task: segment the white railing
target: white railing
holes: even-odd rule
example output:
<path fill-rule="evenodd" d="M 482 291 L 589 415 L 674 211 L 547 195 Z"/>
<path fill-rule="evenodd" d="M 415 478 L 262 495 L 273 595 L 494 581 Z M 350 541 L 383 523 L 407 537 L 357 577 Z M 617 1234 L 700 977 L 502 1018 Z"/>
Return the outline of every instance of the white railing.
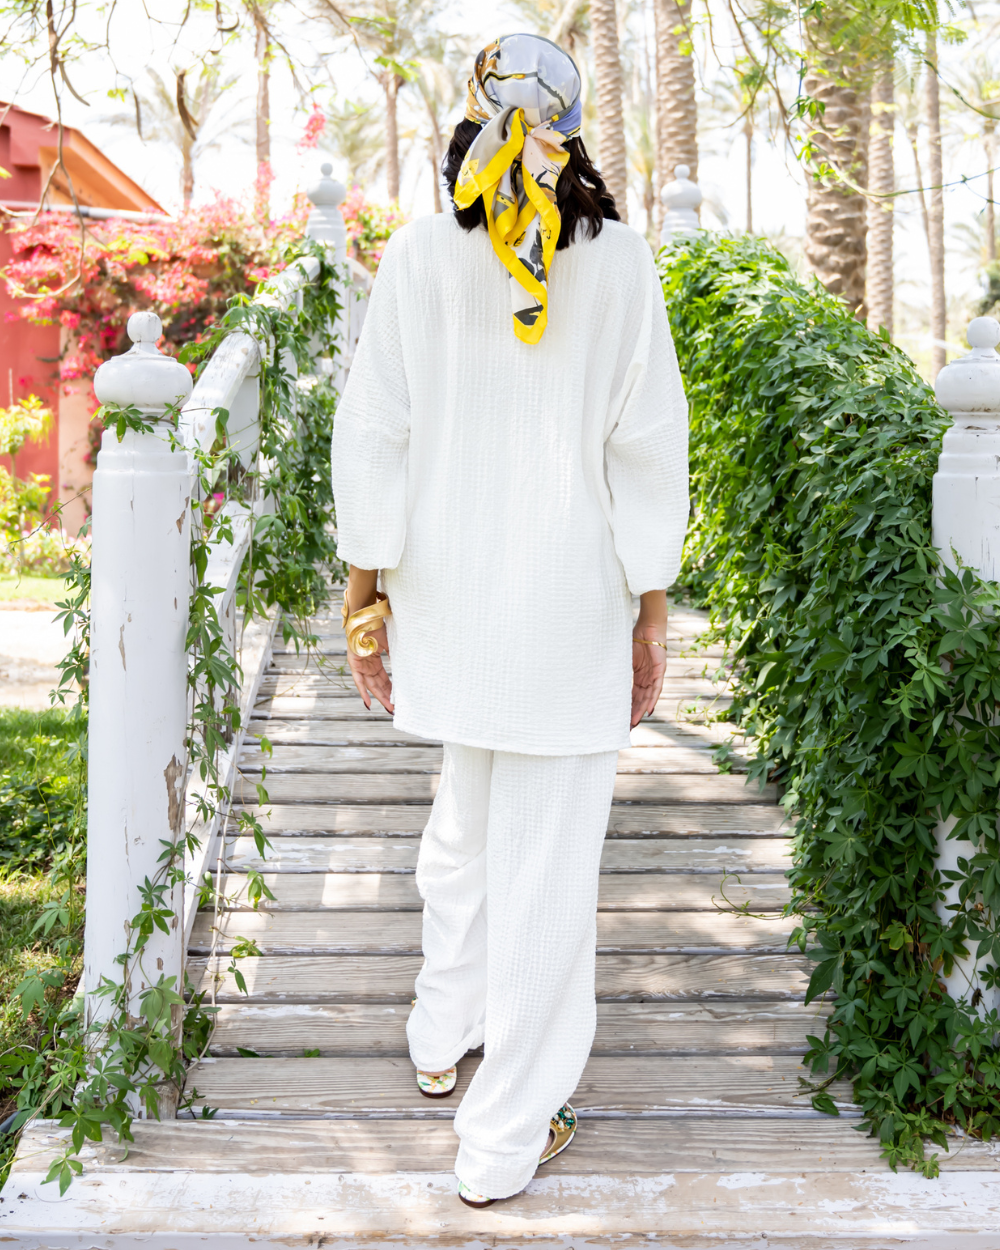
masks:
<path fill-rule="evenodd" d="M 106 1018 L 110 1000 L 93 995 L 102 978 L 121 983 L 120 956 L 127 948 L 130 921 L 140 910 L 144 883 L 156 879 L 165 843 L 177 844 L 187 829 L 198 838 L 198 852 L 185 862 L 186 885 L 174 888 L 163 900 L 174 916 L 167 933 L 156 930 L 144 947 L 140 971 L 131 973 L 130 1003 L 134 1008 L 147 983 L 169 976 L 182 988 L 185 946 L 197 909 L 198 885 L 214 861 L 223 812 L 202 824 L 195 815 L 200 780 L 189 781 L 185 744 L 190 707 L 186 642 L 191 581 L 190 559 L 191 505 L 199 486 L 193 451 L 209 451 L 216 439 L 215 410 L 228 410 L 227 442 L 248 469 L 258 456 L 261 362 L 269 347 L 246 332 L 232 332 L 218 345 L 193 390 L 189 370 L 156 349 L 161 326 L 157 315 L 145 311 L 129 318 L 130 351 L 100 366 L 94 386 L 101 403 L 135 406 L 153 425 L 149 431 L 127 431 L 120 443 L 113 427 L 104 434 L 93 483 L 88 856 L 84 982 L 89 1022 Z M 228 501 L 223 506 L 232 518 L 234 541 L 215 547 L 206 576 L 221 591 L 216 600 L 229 645 L 242 667 L 241 723 L 244 727 L 269 657 L 277 613 L 265 620 L 237 621 L 236 588 L 256 518 L 274 505 L 267 496 L 251 497 L 249 502 Z M 344 223 L 339 207 L 345 192 L 324 164 L 320 181 L 308 194 L 313 206 L 306 232 L 342 264 L 347 261 Z M 363 319 L 370 274 L 351 261 L 337 333 L 342 384 Z M 301 303 L 303 287 L 316 280 L 319 263 L 304 257 L 270 283 L 260 302 L 286 309 Z M 220 765 L 220 780 L 231 787 L 242 740 L 241 730 Z M 182 403 L 179 428 L 172 441 L 165 411 Z M 317 374 L 329 365 L 316 357 Z"/>
<path fill-rule="evenodd" d="M 938 374 L 935 386 L 938 401 L 953 417 L 953 424 L 945 433 L 937 472 L 933 481 L 933 541 L 947 566 L 956 570 L 961 566 L 973 569 L 988 581 L 1000 581 L 1000 356 L 995 349 L 1000 340 L 1000 324 L 992 317 L 978 317 L 969 324 L 967 335 L 971 352 L 945 366 Z M 1000 1008 L 1000 991 L 981 986 L 979 974 L 990 960 L 975 958 L 975 941 L 969 957 L 956 961 L 953 973 L 944 979 L 952 996 L 968 998 L 979 989 L 981 1010 Z M 937 826 L 938 868 L 942 871 L 958 871 L 958 857 L 970 859 L 977 849 L 966 840 L 947 837 L 957 822 L 953 816 Z M 938 906 L 939 916 L 947 923 L 955 914 L 947 909 L 959 902 L 959 884 L 947 886 L 945 898 Z"/>

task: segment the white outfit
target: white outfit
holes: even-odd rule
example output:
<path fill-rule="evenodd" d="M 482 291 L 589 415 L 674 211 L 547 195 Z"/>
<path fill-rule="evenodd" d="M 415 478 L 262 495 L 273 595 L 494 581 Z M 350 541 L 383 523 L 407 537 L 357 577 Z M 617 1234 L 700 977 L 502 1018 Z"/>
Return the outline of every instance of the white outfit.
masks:
<path fill-rule="evenodd" d="M 420 1070 L 440 1071 L 454 1064 L 468 1050 L 485 1042 L 485 1057 L 459 1107 L 454 1126 L 461 1140 L 455 1172 L 474 1192 L 497 1198 L 520 1192 L 532 1177 L 547 1138 L 549 1119 L 572 1096 L 589 1053 L 595 1029 L 596 908 L 600 858 L 615 778 L 616 751 L 565 757 L 503 753 L 446 743 L 440 786 L 420 846 L 416 880 L 425 903 L 423 925 L 424 966 L 416 981 L 417 1000 L 407 1025 L 412 1060 Z"/>
<path fill-rule="evenodd" d="M 676 577 L 688 514 L 686 406 L 660 287 L 648 243 L 628 226 L 607 220 L 598 238 L 576 242 L 555 255 L 549 276 L 548 327 L 538 345 L 523 344 L 512 334 L 508 276 L 483 229 L 465 233 L 449 212 L 416 220 L 393 235 L 384 254 L 345 391 L 334 418 L 333 475 L 341 560 L 382 571 L 393 614 L 388 628 L 397 726 L 423 737 L 506 751 L 558 755 L 611 751 L 629 744 L 632 594 L 668 587 Z"/>
<path fill-rule="evenodd" d="M 648 244 L 629 227 L 607 220 L 600 235 L 556 253 L 548 279 L 548 325 L 539 344 L 522 343 L 512 332 L 508 276 L 483 229 L 465 233 L 450 213 L 417 220 L 394 234 L 383 257 L 346 389 L 334 416 L 333 475 L 341 560 L 381 573 L 393 609 L 388 628 L 397 727 L 446 744 L 442 780 L 421 846 L 416 882 L 424 899 L 423 968 L 408 1029 L 412 1058 L 419 1069 L 441 1071 L 483 1041 L 486 1055 L 457 1113 L 458 1177 L 475 1192 L 497 1199 L 520 1191 L 534 1173 L 551 1117 L 574 1092 L 593 1038 L 596 907 L 600 852 L 613 791 L 617 748 L 629 745 L 632 594 L 669 587 L 677 574 L 688 513 L 686 406 L 660 287 Z"/>

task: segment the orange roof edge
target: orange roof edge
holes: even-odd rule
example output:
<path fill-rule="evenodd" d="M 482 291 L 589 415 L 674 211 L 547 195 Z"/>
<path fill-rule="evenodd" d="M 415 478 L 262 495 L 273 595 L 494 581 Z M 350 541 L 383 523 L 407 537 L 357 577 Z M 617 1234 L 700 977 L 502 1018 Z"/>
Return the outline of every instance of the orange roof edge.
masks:
<path fill-rule="evenodd" d="M 64 158 L 71 173 L 84 179 L 96 194 L 80 196 L 80 203 L 98 201 L 92 206 L 130 210 L 167 212 L 160 204 L 111 160 L 77 128 L 65 126 L 63 133 Z M 12 119 L 11 114 L 19 113 L 43 122 L 51 135 L 51 144 L 39 145 L 38 152 L 39 165 L 51 168 L 58 146 L 57 123 L 44 115 L 12 105 L 6 119 L 8 125 Z M 6 102 L 0 101 L 0 118 L 8 107 Z M 68 157 L 72 154 L 76 159 L 71 162 Z"/>

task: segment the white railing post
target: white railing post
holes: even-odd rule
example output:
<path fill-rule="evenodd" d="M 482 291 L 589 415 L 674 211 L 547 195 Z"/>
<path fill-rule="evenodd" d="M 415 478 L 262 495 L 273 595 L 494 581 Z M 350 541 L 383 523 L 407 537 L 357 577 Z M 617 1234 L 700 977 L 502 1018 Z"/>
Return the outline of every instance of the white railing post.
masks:
<path fill-rule="evenodd" d="M 176 842 L 183 833 L 184 814 L 187 665 L 185 638 L 188 623 L 191 468 L 187 452 L 171 450 L 164 414 L 165 406 L 186 400 L 192 385 L 188 369 L 156 348 L 162 325 L 155 314 L 143 311 L 129 318 L 130 351 L 103 364 L 95 374 L 95 390 L 100 402 L 136 406 L 145 416 L 162 419 L 156 431 L 127 431 L 120 443 L 113 425 L 104 433 L 93 484 L 88 856 L 85 949 L 85 983 L 88 1021 L 103 1020 L 110 1014 L 110 1001 L 94 994 L 103 977 L 121 984 L 123 971 L 117 959 L 129 945 L 129 921 L 140 911 L 142 885 L 157 878 L 164 842 Z M 135 1014 L 141 990 L 163 978 L 175 978 L 174 989 L 182 989 L 183 958 L 180 887 L 166 893 L 163 903 L 176 914 L 166 934 L 156 929 L 130 970 L 129 1008 Z"/>
<path fill-rule="evenodd" d="M 305 232 L 307 237 L 325 245 L 337 265 L 345 266 L 347 261 L 346 228 L 339 205 L 344 201 L 346 190 L 342 183 L 331 178 L 332 164 L 322 163 L 320 180 L 306 192 L 313 207 L 308 219 Z M 339 344 L 340 363 L 335 369 L 335 381 L 338 392 L 342 392 L 349 366 L 349 354 L 352 324 L 355 319 L 350 284 L 345 281 L 340 293 L 341 307 L 332 330 L 334 339 Z"/>
<path fill-rule="evenodd" d="M 699 186 L 689 179 L 690 168 L 686 165 L 681 164 L 675 167 L 675 180 L 664 185 L 661 192 L 661 202 L 664 210 L 660 241 L 665 246 L 675 237 L 694 234 L 702 229 L 698 213 L 703 197 Z"/>
<path fill-rule="evenodd" d="M 938 470 L 933 479 L 932 535 L 944 563 L 950 568 L 970 567 L 987 580 L 1000 581 L 1000 357 L 994 348 L 1000 341 L 1000 323 L 991 317 L 978 317 L 971 322 L 966 336 L 973 351 L 943 367 L 934 383 L 938 401 L 954 420 L 944 436 Z M 970 997 L 975 989 L 981 989 L 983 1011 L 1000 1005 L 1000 992 L 981 988 L 977 971 L 986 961 L 977 961 L 974 954 L 956 963 L 952 976 L 944 978 L 953 997 Z M 956 821 L 952 818 L 937 825 L 938 869 L 956 871 L 958 857 L 970 858 L 977 848 L 967 841 L 947 838 Z M 947 907 L 958 902 L 958 885 L 947 887 L 945 900 L 937 906 L 943 921 L 954 917 Z"/>

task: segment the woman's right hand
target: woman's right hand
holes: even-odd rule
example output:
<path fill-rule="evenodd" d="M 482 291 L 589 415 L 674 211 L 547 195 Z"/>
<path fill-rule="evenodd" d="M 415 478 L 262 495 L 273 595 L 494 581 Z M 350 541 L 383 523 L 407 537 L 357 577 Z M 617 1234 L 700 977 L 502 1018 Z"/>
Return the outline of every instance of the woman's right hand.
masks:
<path fill-rule="evenodd" d="M 386 627 L 382 625 L 375 630 L 364 633 L 364 639 L 375 639 L 378 644 L 378 651 L 368 656 L 359 656 L 348 650 L 347 659 L 355 685 L 365 704 L 366 708 L 370 710 L 373 695 L 388 712 L 393 713 L 391 680 L 383 665 L 382 654 L 388 655 Z"/>

